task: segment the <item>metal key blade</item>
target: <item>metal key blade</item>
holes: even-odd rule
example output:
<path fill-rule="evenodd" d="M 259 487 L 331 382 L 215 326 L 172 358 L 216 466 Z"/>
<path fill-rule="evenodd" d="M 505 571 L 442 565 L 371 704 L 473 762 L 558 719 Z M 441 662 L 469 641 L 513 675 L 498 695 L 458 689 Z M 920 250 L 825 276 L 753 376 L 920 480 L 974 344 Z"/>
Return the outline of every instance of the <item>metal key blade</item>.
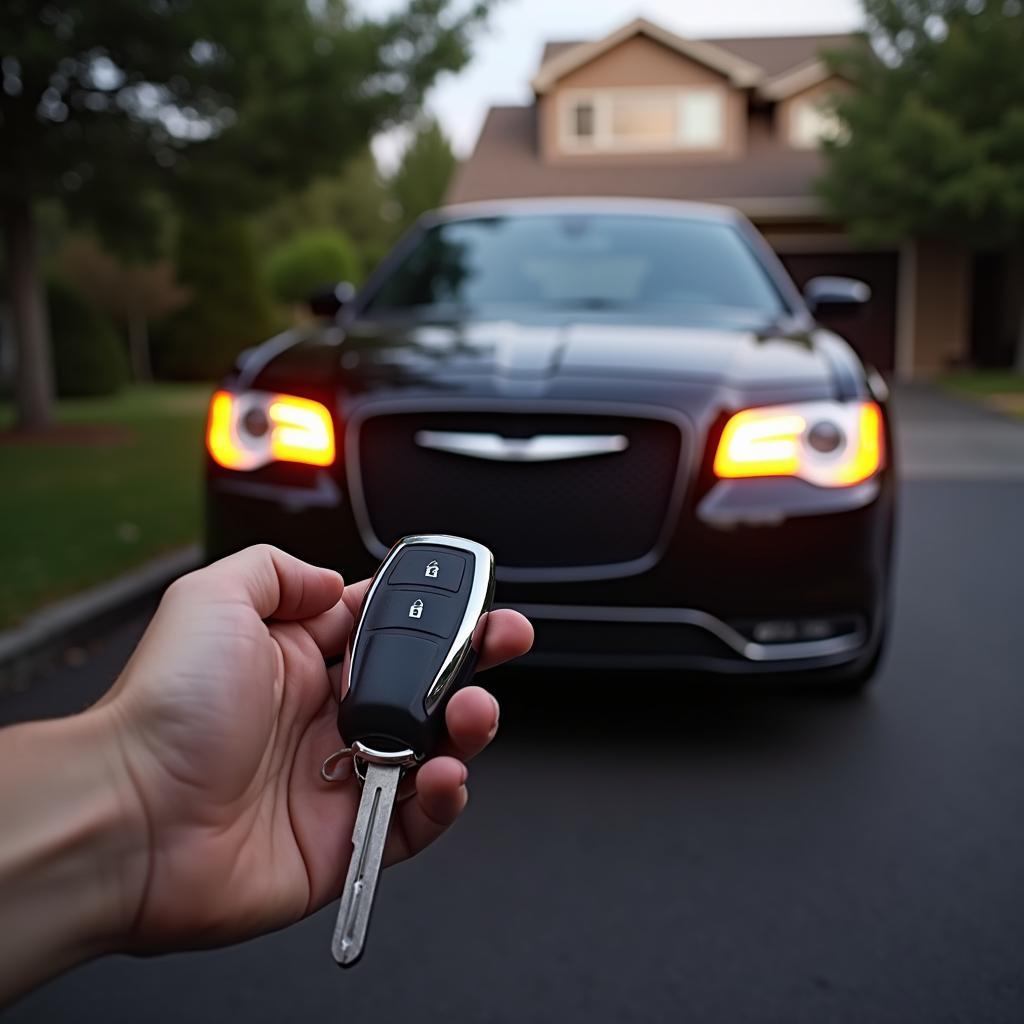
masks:
<path fill-rule="evenodd" d="M 343 891 L 332 942 L 332 953 L 339 966 L 351 966 L 359 959 L 364 946 L 391 816 L 401 775 L 401 767 L 368 763 L 358 813 L 352 837 L 353 851 Z"/>

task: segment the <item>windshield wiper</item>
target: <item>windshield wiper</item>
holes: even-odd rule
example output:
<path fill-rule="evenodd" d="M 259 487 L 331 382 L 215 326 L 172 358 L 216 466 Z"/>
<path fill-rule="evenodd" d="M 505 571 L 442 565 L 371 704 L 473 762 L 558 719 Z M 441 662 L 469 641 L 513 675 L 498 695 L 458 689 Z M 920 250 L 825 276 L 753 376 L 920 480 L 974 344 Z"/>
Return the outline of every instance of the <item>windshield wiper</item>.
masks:
<path fill-rule="evenodd" d="M 635 307 L 634 303 L 599 296 L 581 297 L 582 298 L 548 300 L 545 305 L 553 308 L 594 310 L 621 310 Z"/>

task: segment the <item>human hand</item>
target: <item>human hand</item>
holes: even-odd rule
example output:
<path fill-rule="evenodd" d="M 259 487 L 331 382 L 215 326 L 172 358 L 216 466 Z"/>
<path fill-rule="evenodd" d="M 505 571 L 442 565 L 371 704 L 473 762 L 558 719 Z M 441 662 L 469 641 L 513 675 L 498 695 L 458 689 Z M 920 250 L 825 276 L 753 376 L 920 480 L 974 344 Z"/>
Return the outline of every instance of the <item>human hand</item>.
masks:
<path fill-rule="evenodd" d="M 286 925 L 318 909 L 341 892 L 360 791 L 354 779 L 331 785 L 320 778 L 321 761 L 338 747 L 335 692 L 324 661 L 343 651 L 368 582 L 346 588 L 337 573 L 307 565 L 276 549 L 259 545 L 182 578 L 169 588 L 154 618 L 116 685 L 92 713 L 106 717 L 132 785 L 127 788 L 147 850 L 124 875 L 124 930 L 129 948 L 154 949 L 223 944 Z M 448 749 L 417 770 L 413 795 L 397 806 L 386 853 L 386 864 L 413 855 L 442 833 L 466 805 L 465 762 L 485 747 L 497 730 L 498 703 L 475 685 L 456 693 L 447 708 Z M 527 652 L 533 630 L 521 614 L 501 609 L 490 614 L 479 666 L 484 669 Z"/>

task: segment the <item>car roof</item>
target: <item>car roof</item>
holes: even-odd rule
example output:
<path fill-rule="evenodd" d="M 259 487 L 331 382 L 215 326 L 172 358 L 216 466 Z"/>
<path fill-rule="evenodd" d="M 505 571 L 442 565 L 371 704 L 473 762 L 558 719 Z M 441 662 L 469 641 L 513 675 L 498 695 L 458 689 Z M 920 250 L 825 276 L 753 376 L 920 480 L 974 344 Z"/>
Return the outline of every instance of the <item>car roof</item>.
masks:
<path fill-rule="evenodd" d="M 445 206 L 424 215 L 426 221 L 432 223 L 483 217 L 549 214 L 627 214 L 709 221 L 734 224 L 746 221 L 734 208 L 717 204 L 640 198 L 596 197 L 546 197 L 538 198 L 475 201 Z"/>

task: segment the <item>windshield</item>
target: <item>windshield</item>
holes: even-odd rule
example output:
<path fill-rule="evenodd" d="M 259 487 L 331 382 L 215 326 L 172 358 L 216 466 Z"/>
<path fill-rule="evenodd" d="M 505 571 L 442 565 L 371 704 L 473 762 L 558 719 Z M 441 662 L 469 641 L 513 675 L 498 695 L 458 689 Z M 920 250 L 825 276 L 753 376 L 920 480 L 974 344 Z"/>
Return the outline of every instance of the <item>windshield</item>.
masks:
<path fill-rule="evenodd" d="M 725 223 L 643 215 L 568 214 L 488 217 L 447 222 L 429 228 L 373 295 L 366 308 L 374 312 L 421 307 L 452 306 L 478 313 L 516 309 L 617 310 L 707 316 L 718 310 L 723 315 L 751 314 L 771 319 L 786 311 L 780 295 L 738 230 Z"/>

